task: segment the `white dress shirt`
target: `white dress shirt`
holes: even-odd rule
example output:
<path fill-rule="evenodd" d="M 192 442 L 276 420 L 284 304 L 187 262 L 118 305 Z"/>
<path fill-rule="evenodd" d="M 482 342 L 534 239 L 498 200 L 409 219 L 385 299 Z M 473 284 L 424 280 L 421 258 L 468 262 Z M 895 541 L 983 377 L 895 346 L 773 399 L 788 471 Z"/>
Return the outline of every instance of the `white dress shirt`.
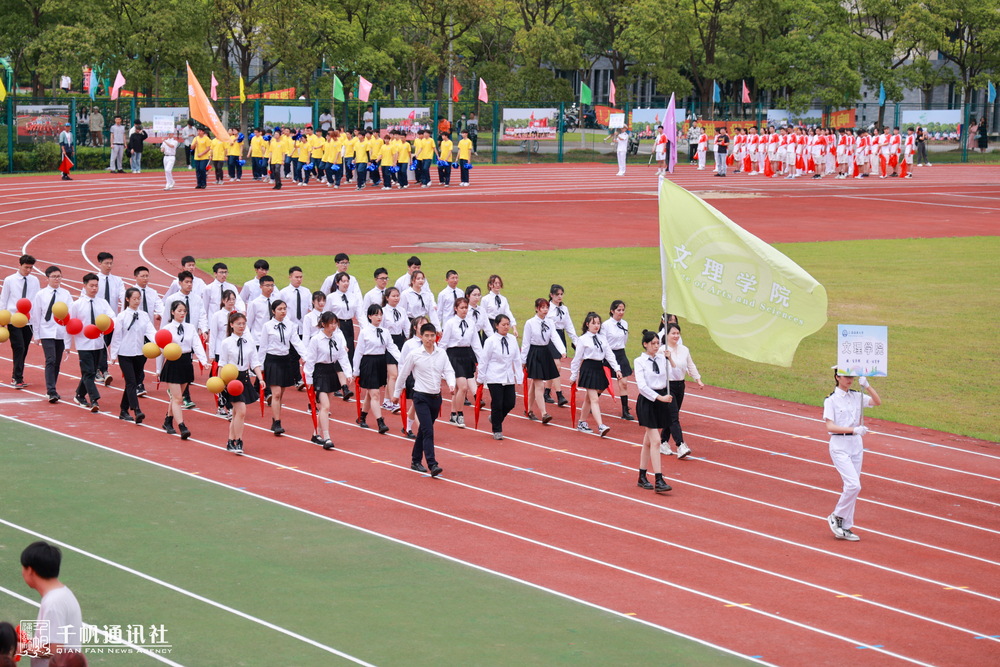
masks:
<path fill-rule="evenodd" d="M 289 324 L 294 324 L 297 332 L 300 336 L 303 334 L 302 323 L 304 316 L 311 308 L 311 293 L 306 287 L 302 286 L 295 288 L 290 285 L 279 292 L 279 298 L 287 304 L 287 314 L 286 318 Z M 301 307 L 301 318 L 299 315 L 298 308 Z"/>
<path fill-rule="evenodd" d="M 203 366 L 209 363 L 207 359 L 205 351 L 194 325 L 182 321 L 179 323 L 172 321 L 161 327 L 161 331 L 165 329 L 170 331 L 172 336 L 172 342 L 177 344 L 181 347 L 182 353 L 191 353 L 200 361 Z"/>
<path fill-rule="evenodd" d="M 253 279 L 246 281 L 239 293 L 239 297 L 248 307 L 251 302 L 262 294 L 259 279 L 253 277 Z"/>
<path fill-rule="evenodd" d="M 72 297 L 69 291 L 61 287 L 56 290 L 49 287 L 44 287 L 37 292 L 33 300 L 33 305 L 30 318 L 32 324 L 33 336 L 37 339 L 48 339 L 61 340 L 65 343 L 70 343 L 70 337 L 66 332 L 66 328 L 57 323 L 54 316 L 49 312 L 49 308 L 56 302 L 61 302 L 71 307 L 73 303 Z"/>
<path fill-rule="evenodd" d="M 568 308 L 565 304 L 556 305 L 551 302 L 547 316 L 557 330 L 562 330 L 572 343 L 576 343 L 578 336 L 575 332 L 575 328 L 572 321 Z"/>
<path fill-rule="evenodd" d="M 286 316 L 284 320 L 280 322 L 273 318 L 264 324 L 262 332 L 262 337 L 259 342 L 262 353 L 274 356 L 287 356 L 290 351 L 290 347 L 294 347 L 300 357 L 304 357 L 306 351 L 305 346 L 295 327 Z"/>
<path fill-rule="evenodd" d="M 99 288 L 98 288 L 97 297 L 105 299 L 112 308 L 117 312 L 124 308 L 124 294 L 125 288 L 122 279 L 111 274 L 106 276 L 98 271 Z"/>
<path fill-rule="evenodd" d="M 488 318 L 485 313 L 481 302 L 479 306 L 473 307 L 470 306 L 466 319 L 473 324 L 476 331 L 484 331 L 488 335 L 493 332 L 489 324 Z"/>
<path fill-rule="evenodd" d="M 210 319 L 209 328 L 208 355 L 214 358 L 217 353 L 216 349 L 219 343 L 227 338 L 228 321 L 230 313 L 234 312 L 223 309 L 214 313 Z"/>
<path fill-rule="evenodd" d="M 303 340 L 304 342 L 311 338 L 319 330 L 319 320 L 322 314 L 320 311 L 312 310 L 305 315 L 303 325 Z"/>
<path fill-rule="evenodd" d="M 384 291 L 380 289 L 376 286 L 367 292 L 362 299 L 361 311 L 367 313 L 368 308 L 372 303 L 383 307 L 384 295 Z"/>
<path fill-rule="evenodd" d="M 191 323 L 201 332 L 209 332 L 209 326 L 207 315 L 205 311 L 200 297 L 194 294 L 193 290 L 189 295 L 185 295 L 181 292 L 177 292 L 164 298 L 163 303 L 164 312 L 169 315 L 172 304 L 176 301 L 184 302 L 188 306 L 185 321 Z"/>
<path fill-rule="evenodd" d="M 355 343 L 355 347 L 353 365 L 355 377 L 359 376 L 362 357 L 367 355 L 382 356 L 388 351 L 399 364 L 401 353 L 392 340 L 388 331 L 380 327 L 375 327 L 367 325 L 362 327 Z"/>
<path fill-rule="evenodd" d="M 518 350 L 516 337 L 511 334 L 502 336 L 497 332 L 488 337 L 484 346 L 477 373 L 477 384 L 521 384 L 523 380 L 523 370 Z"/>
<path fill-rule="evenodd" d="M 633 363 L 636 380 L 640 394 L 644 396 L 651 401 L 655 401 L 660 394 L 655 390 L 662 390 L 667 388 L 670 363 L 661 353 L 651 357 L 648 353 L 644 353 L 635 358 Z"/>
<path fill-rule="evenodd" d="M 255 340 L 260 340 L 262 333 L 264 324 L 272 318 L 271 307 L 271 303 L 281 297 L 273 291 L 270 297 L 263 296 L 262 294 L 249 303 L 247 311 L 247 327 L 251 332 Z"/>
<path fill-rule="evenodd" d="M 406 312 L 408 317 L 412 320 L 420 316 L 425 316 L 430 323 L 437 325 L 437 313 L 433 296 L 425 294 L 423 291 L 419 292 L 414 291 L 411 287 L 407 287 L 401 294 L 399 306 Z"/>
<path fill-rule="evenodd" d="M 359 295 L 349 290 L 345 293 L 338 290 L 328 294 L 324 310 L 335 314 L 339 320 L 355 320 L 359 323 L 363 323 L 367 322 L 366 313 L 359 312 L 360 300 Z"/>
<path fill-rule="evenodd" d="M 393 285 L 402 293 L 407 288 L 411 286 L 412 278 L 411 273 L 404 273 Z M 426 273 L 425 275 L 425 281 L 421 289 L 421 293 L 433 298 L 433 293 L 429 285 L 429 282 L 426 278 Z"/>
<path fill-rule="evenodd" d="M 221 300 L 222 292 L 228 290 L 232 291 L 236 297 L 235 309 L 239 312 L 246 314 L 246 304 L 239 295 L 240 291 L 237 287 L 228 281 L 221 283 L 214 279 L 212 282 L 207 285 L 203 294 L 203 299 L 207 313 L 211 316 L 221 309 Z"/>
<path fill-rule="evenodd" d="M 626 348 L 628 337 L 628 323 L 623 319 L 616 322 L 613 317 L 602 322 L 600 334 L 611 348 L 613 351 Z"/>
<path fill-rule="evenodd" d="M 358 302 L 363 301 L 363 295 L 358 280 L 352 275 L 349 274 L 349 281 L 348 292 L 356 294 Z M 323 282 L 320 290 L 326 294 L 339 291 L 339 286 L 334 284 L 334 280 L 336 273 L 327 277 Z"/>
<path fill-rule="evenodd" d="M 414 380 L 414 391 L 427 394 L 441 394 L 441 378 L 445 380 L 450 390 L 454 393 L 456 380 L 454 372 L 446 352 L 435 344 L 432 352 L 428 353 L 421 343 L 419 348 L 409 353 L 400 365 L 399 372 L 393 396 L 397 398 L 405 387 L 407 377 L 412 373 Z"/>
<path fill-rule="evenodd" d="M 455 288 L 450 287 L 446 287 L 438 294 L 437 301 L 437 308 L 442 326 L 452 318 L 456 316 L 454 309 L 454 305 L 457 298 L 464 297 L 464 292 L 456 286 Z"/>
<path fill-rule="evenodd" d="M 694 363 L 689 350 L 679 342 L 676 348 L 669 348 L 673 362 L 670 372 L 670 381 L 684 381 L 686 373 L 696 380 L 700 380 L 700 374 Z"/>
<path fill-rule="evenodd" d="M 824 420 L 832 420 L 836 426 L 847 428 L 853 428 L 861 425 L 863 414 L 863 408 L 874 406 L 873 400 L 869 395 L 855 390 L 845 391 L 837 387 L 824 401 L 824 407 L 823 416 Z M 830 446 L 851 451 L 860 452 L 863 446 L 863 439 L 861 435 L 847 434 L 834 434 L 830 433 Z"/>
<path fill-rule="evenodd" d="M 144 356 L 142 350 L 147 338 L 152 341 L 157 333 L 145 311 L 126 308 L 116 317 L 111 343 L 109 347 L 109 358 L 114 359 L 119 356 L 128 357 Z"/>
<path fill-rule="evenodd" d="M 199 277 L 194 276 L 192 282 L 192 293 L 201 297 L 206 286 L 205 281 Z M 175 278 L 165 294 L 165 298 L 174 294 L 180 291 L 179 283 L 177 279 Z"/>
<path fill-rule="evenodd" d="M 383 309 L 383 313 L 382 328 L 389 331 L 390 335 L 407 335 L 410 326 L 410 322 L 400 303 L 395 307 L 387 305 Z"/>
<path fill-rule="evenodd" d="M 218 349 L 220 367 L 231 363 L 235 365 L 239 371 L 260 370 L 262 363 L 263 353 L 259 353 L 253 339 L 244 334 L 244 337 L 237 337 L 234 333 L 221 343 Z M 238 344 L 242 340 L 242 345 Z"/>
<path fill-rule="evenodd" d="M 516 327 L 516 321 L 510 309 L 507 299 L 502 295 L 489 292 L 482 298 L 480 307 L 484 310 L 489 320 L 495 320 L 499 314 L 506 314 L 510 319 L 511 327 Z"/>
<path fill-rule="evenodd" d="M 95 323 L 96 316 L 104 314 L 114 319 L 116 314 L 103 298 L 97 298 L 91 299 L 85 295 L 78 298 L 70 308 L 70 317 L 80 319 L 84 325 Z M 92 351 L 103 349 L 105 345 L 102 335 L 94 339 L 86 338 L 82 331 L 73 337 L 76 350 Z"/>
<path fill-rule="evenodd" d="M 541 319 L 537 315 L 531 318 L 525 323 L 522 335 L 521 360 L 523 365 L 527 363 L 527 357 L 531 346 L 547 346 L 551 340 L 562 357 L 566 355 L 566 350 L 561 340 L 558 336 L 554 336 L 555 329 L 545 320 Z"/>
<path fill-rule="evenodd" d="M 615 373 L 620 372 L 620 367 L 610 346 L 606 341 L 602 342 L 601 335 L 588 332 L 578 338 L 576 352 L 571 365 L 571 373 L 570 382 L 576 382 L 583 360 L 607 361 Z"/>
<path fill-rule="evenodd" d="M 312 336 L 307 346 L 304 365 L 305 381 L 308 385 L 313 385 L 313 374 L 316 364 L 328 364 L 339 363 L 348 381 L 352 378 L 351 369 L 346 350 L 346 342 L 337 328 L 330 337 L 321 331 Z"/>
<path fill-rule="evenodd" d="M 147 284 L 147 288 L 141 288 L 136 285 L 133 287 L 142 293 L 142 300 L 140 303 L 140 309 L 146 312 L 152 322 L 157 314 L 163 316 L 163 303 L 156 290 Z"/>
<path fill-rule="evenodd" d="M 468 315 L 464 320 L 456 316 L 443 325 L 442 335 L 438 343 L 445 350 L 456 347 L 466 347 L 472 349 L 477 360 L 481 359 L 483 348 L 474 323 Z"/>
<path fill-rule="evenodd" d="M 39 278 L 30 273 L 27 277 L 21 275 L 19 271 L 4 278 L 2 289 L 0 289 L 0 310 L 6 310 L 13 314 L 17 312 L 17 301 L 24 297 L 33 301 L 40 288 Z"/>

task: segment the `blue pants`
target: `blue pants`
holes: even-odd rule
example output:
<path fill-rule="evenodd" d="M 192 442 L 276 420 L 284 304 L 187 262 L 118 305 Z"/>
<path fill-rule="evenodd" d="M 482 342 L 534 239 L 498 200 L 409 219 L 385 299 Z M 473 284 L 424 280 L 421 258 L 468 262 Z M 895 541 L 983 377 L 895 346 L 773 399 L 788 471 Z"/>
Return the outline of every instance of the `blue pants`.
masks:
<path fill-rule="evenodd" d="M 260 180 L 262 173 L 263 160 L 260 158 L 250 157 L 251 162 L 253 178 L 255 180 Z"/>
<path fill-rule="evenodd" d="M 439 183 L 446 185 L 450 185 L 450 177 L 452 168 L 450 162 L 444 166 L 438 167 Z"/>
<path fill-rule="evenodd" d="M 209 160 L 202 160 L 194 159 L 194 165 L 196 173 L 197 187 L 202 188 L 207 188 L 207 172 Z"/>
<path fill-rule="evenodd" d="M 468 165 L 469 167 L 469 162 L 465 160 L 460 160 L 460 175 L 462 183 L 469 183 L 469 172 Z"/>
<path fill-rule="evenodd" d="M 354 170 L 355 166 L 354 159 L 350 157 L 344 157 L 344 169 L 346 174 L 346 178 L 349 183 L 354 177 Z"/>
<path fill-rule="evenodd" d="M 230 178 L 234 178 L 241 179 L 242 175 L 242 166 L 239 164 L 240 156 L 228 156 L 227 160 L 228 162 L 228 174 Z"/>
<path fill-rule="evenodd" d="M 432 159 L 424 159 L 419 161 L 421 169 L 421 175 L 420 179 L 422 183 L 426 185 L 430 183 L 431 178 L 430 173 Z"/>
<path fill-rule="evenodd" d="M 293 175 L 293 180 L 296 182 L 301 182 L 302 178 L 302 167 L 303 163 L 296 159 L 292 161 Z"/>
<path fill-rule="evenodd" d="M 398 166 L 399 170 L 396 175 L 398 184 L 402 187 L 408 187 L 408 164 L 400 162 Z"/>
<path fill-rule="evenodd" d="M 385 166 L 381 167 L 383 187 L 391 189 L 392 178 L 392 174 L 390 171 L 390 167 Z"/>
<path fill-rule="evenodd" d="M 343 168 L 335 170 L 334 168 L 335 164 L 330 164 L 328 163 L 326 168 L 327 180 L 328 183 L 333 183 L 339 187 L 343 172 Z"/>
<path fill-rule="evenodd" d="M 417 418 L 419 422 L 419 426 L 411 456 L 412 462 L 418 463 L 425 458 L 428 468 L 436 465 L 434 446 L 434 421 L 437 417 L 441 408 L 442 400 L 441 394 L 429 394 L 413 391 L 413 403 Z"/>
<path fill-rule="evenodd" d="M 379 169 L 378 164 L 373 162 L 372 164 L 375 164 L 376 168 L 370 172 L 369 177 L 373 185 L 380 185 L 380 173 Z"/>
<path fill-rule="evenodd" d="M 368 163 L 357 163 L 357 186 L 360 190 L 365 184 L 367 176 L 368 168 Z"/>

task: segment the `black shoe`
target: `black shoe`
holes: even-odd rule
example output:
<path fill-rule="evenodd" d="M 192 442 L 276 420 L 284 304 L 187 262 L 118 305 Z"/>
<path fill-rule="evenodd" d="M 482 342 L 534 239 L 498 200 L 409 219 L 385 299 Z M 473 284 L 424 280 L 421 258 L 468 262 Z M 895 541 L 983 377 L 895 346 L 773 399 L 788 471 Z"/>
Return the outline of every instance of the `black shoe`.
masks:
<path fill-rule="evenodd" d="M 411 469 L 418 472 L 422 473 L 426 473 L 427 469 L 419 462 L 412 462 L 411 465 Z"/>
<path fill-rule="evenodd" d="M 166 416 L 162 428 L 168 435 L 175 435 L 176 432 L 173 426 L 173 416 Z"/>
<path fill-rule="evenodd" d="M 186 440 L 190 437 L 191 433 L 183 422 L 178 425 L 178 427 L 180 430 L 180 436 L 182 440 Z"/>
<path fill-rule="evenodd" d="M 364 418 L 360 418 L 355 420 L 357 425 L 362 428 L 366 429 L 370 428 Z"/>
<path fill-rule="evenodd" d="M 552 419 L 551 415 L 547 413 L 546 413 L 542 416 L 541 420 L 542 424 L 548 424 Z"/>
<path fill-rule="evenodd" d="M 377 419 L 378 430 L 379 434 L 383 434 L 388 433 L 390 429 L 385 423 L 383 418 Z"/>
<path fill-rule="evenodd" d="M 242 439 L 240 439 L 235 442 L 235 451 L 237 454 L 242 456 L 244 452 L 243 449 L 243 443 Z"/>
<path fill-rule="evenodd" d="M 131 415 L 128 412 L 124 411 L 120 413 L 119 419 L 123 421 L 129 422 L 133 422 L 135 421 Z"/>
<path fill-rule="evenodd" d="M 564 407 L 570 403 L 564 396 L 561 392 L 557 392 L 557 402 L 559 407 Z"/>
<path fill-rule="evenodd" d="M 272 419 L 272 423 L 271 430 L 276 436 L 280 435 L 286 431 L 282 428 L 280 420 L 276 420 Z"/>
<path fill-rule="evenodd" d="M 430 473 L 432 477 L 436 477 L 440 475 L 443 471 L 441 467 L 435 463 L 431 466 Z"/>
<path fill-rule="evenodd" d="M 90 405 L 86 397 L 82 397 L 75 395 L 73 401 L 78 405 L 89 409 Z"/>
<path fill-rule="evenodd" d="M 342 391 L 343 390 L 339 389 L 335 391 L 334 390 L 333 395 L 338 397 L 342 397 Z"/>
<path fill-rule="evenodd" d="M 142 423 L 145 417 L 144 413 L 139 410 L 135 411 L 135 422 L 137 425 Z"/>
<path fill-rule="evenodd" d="M 48 394 L 48 399 L 49 403 L 53 404 L 58 402 L 60 397 L 56 394 L 50 394 L 49 396 Z"/>
<path fill-rule="evenodd" d="M 543 399 L 545 404 L 555 404 L 556 402 L 551 396 L 551 391 L 548 389 L 544 390 L 544 395 Z"/>
<path fill-rule="evenodd" d="M 311 443 L 322 445 L 324 441 L 322 437 L 318 434 L 314 434 L 311 438 Z"/>
<path fill-rule="evenodd" d="M 405 433 L 406 437 L 410 439 L 414 440 L 416 439 L 416 435 L 411 431 L 413 430 L 406 430 Z"/>
<path fill-rule="evenodd" d="M 529 411 L 527 415 L 527 418 L 532 421 L 539 421 L 537 417 L 535 415 L 533 411 Z"/>
<path fill-rule="evenodd" d="M 349 389 L 345 388 L 343 390 L 342 398 L 345 402 L 350 400 L 350 398 L 354 396 L 354 392 Z"/>
<path fill-rule="evenodd" d="M 226 450 L 227 448 L 227 452 L 236 452 L 235 441 L 233 440 L 228 440 Z"/>
<path fill-rule="evenodd" d="M 641 488 L 648 490 L 653 490 L 654 488 L 653 484 L 650 483 L 646 477 L 641 477 L 638 479 L 637 486 Z"/>
<path fill-rule="evenodd" d="M 468 407 L 472 407 L 473 405 L 468 399 L 467 397 L 464 402 L 464 406 Z"/>
<path fill-rule="evenodd" d="M 635 417 L 633 416 L 628 408 L 625 408 L 623 411 L 622 418 L 627 421 L 634 421 Z"/>
<path fill-rule="evenodd" d="M 139 397 L 143 397 L 147 396 L 147 392 L 144 386 L 144 385 L 141 384 L 137 386 L 137 396 Z"/>
<path fill-rule="evenodd" d="M 100 411 L 99 406 L 97 401 L 95 401 L 90 404 L 90 411 L 95 414 L 99 412 Z"/>
<path fill-rule="evenodd" d="M 662 493 L 671 491 L 672 487 L 669 485 L 661 478 L 656 480 L 654 489 L 656 493 Z"/>
<path fill-rule="evenodd" d="M 323 449 L 328 451 L 334 449 L 335 447 L 334 443 L 330 439 L 326 439 L 322 441 L 322 443 Z"/>

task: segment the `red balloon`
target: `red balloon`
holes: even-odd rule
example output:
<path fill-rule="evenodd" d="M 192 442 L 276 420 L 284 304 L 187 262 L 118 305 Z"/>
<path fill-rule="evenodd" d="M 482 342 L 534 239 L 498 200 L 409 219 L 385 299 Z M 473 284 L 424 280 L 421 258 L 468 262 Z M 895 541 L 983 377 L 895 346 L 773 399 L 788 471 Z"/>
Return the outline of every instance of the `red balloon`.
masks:
<path fill-rule="evenodd" d="M 238 396 L 242 394 L 244 390 L 244 384 L 239 380 L 234 380 L 228 383 L 227 388 L 228 393 L 233 396 Z"/>
<path fill-rule="evenodd" d="M 101 333 L 97 326 L 92 324 L 88 324 L 83 327 L 83 335 L 87 338 L 92 340 L 96 339 L 101 336 Z"/>
<path fill-rule="evenodd" d="M 76 335 L 80 333 L 83 329 L 83 323 L 80 319 L 76 318 L 69 318 L 66 324 L 66 330 L 69 335 Z"/>
<path fill-rule="evenodd" d="M 106 331 L 102 332 L 103 334 L 108 335 L 112 333 L 114 329 L 115 324 L 115 319 L 111 317 L 110 322 L 110 323 Z"/>
<path fill-rule="evenodd" d="M 157 345 L 161 348 L 165 347 L 172 342 L 173 339 L 172 332 L 167 329 L 160 329 L 155 335 L 154 340 Z"/>
<path fill-rule="evenodd" d="M 68 316 L 66 319 L 64 319 L 54 318 L 56 323 L 59 325 L 63 326 L 67 326 L 67 324 L 69 320 Z"/>
<path fill-rule="evenodd" d="M 32 301 L 27 298 L 22 298 L 17 301 L 16 308 L 17 306 L 17 311 L 26 315 L 30 314 L 32 307 Z"/>

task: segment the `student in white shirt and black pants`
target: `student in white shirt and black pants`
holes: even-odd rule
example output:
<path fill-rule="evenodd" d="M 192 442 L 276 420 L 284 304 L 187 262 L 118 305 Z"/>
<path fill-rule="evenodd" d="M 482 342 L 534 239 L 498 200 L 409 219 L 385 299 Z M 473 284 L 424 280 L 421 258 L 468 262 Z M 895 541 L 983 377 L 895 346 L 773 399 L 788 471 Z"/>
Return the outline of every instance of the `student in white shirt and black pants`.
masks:
<path fill-rule="evenodd" d="M 6 310 L 12 314 L 17 312 L 17 301 L 25 297 L 33 301 L 40 288 L 40 281 L 32 273 L 36 260 L 32 255 L 22 255 L 19 260 L 19 270 L 15 273 L 4 279 L 2 289 L 0 293 L 0 310 Z M 18 390 L 26 386 L 23 380 L 23 372 L 28 346 L 32 340 L 33 330 L 30 319 L 28 324 L 21 328 L 8 326 L 12 354 L 13 368 L 11 386 Z"/>
<path fill-rule="evenodd" d="M 144 367 L 146 360 L 142 350 L 146 338 L 151 340 L 155 338 L 156 332 L 147 314 L 139 309 L 141 304 L 140 290 L 136 288 L 128 288 L 125 293 L 126 308 L 117 316 L 108 355 L 112 362 L 117 358 L 126 385 L 120 404 L 120 419 L 124 421 L 134 421 L 129 414 L 130 407 L 135 416 L 134 422 L 141 425 L 145 414 L 140 410 L 137 393 L 137 387 L 144 377 Z"/>
<path fill-rule="evenodd" d="M 510 332 L 510 319 L 501 313 L 495 320 L 496 331 L 486 341 L 477 372 L 477 382 L 481 385 L 486 385 L 491 395 L 491 423 L 494 440 L 503 440 L 502 426 L 505 418 L 516 405 L 516 386 L 523 382 L 523 371 L 517 345 L 517 339 Z"/>
<path fill-rule="evenodd" d="M 46 392 L 50 403 L 56 403 L 61 398 L 56 391 L 56 384 L 64 356 L 68 359 L 67 344 L 69 337 L 64 326 L 58 324 L 53 314 L 53 308 L 56 303 L 63 303 L 69 308 L 72 304 L 72 298 L 69 292 L 61 286 L 61 270 L 55 266 L 51 266 L 46 269 L 47 287 L 41 289 L 35 296 L 30 321 L 34 322 L 36 339 L 42 347 L 45 358 L 45 372 Z"/>
<path fill-rule="evenodd" d="M 98 401 L 101 397 L 96 387 L 96 381 L 100 360 L 106 353 L 105 343 L 101 336 L 90 340 L 81 332 L 74 336 L 74 343 L 79 359 L 81 378 L 75 393 L 75 402 L 79 405 L 89 408 L 93 414 L 99 412 Z M 74 303 L 70 310 L 70 317 L 79 319 L 85 324 L 94 324 L 97 316 L 101 314 L 114 318 L 116 314 L 104 299 L 97 297 L 99 282 L 98 276 L 92 273 L 84 274 L 82 281 L 84 292 Z"/>
<path fill-rule="evenodd" d="M 440 475 L 442 471 L 435 458 L 434 445 L 434 421 L 440 410 L 442 402 L 441 391 L 441 381 L 443 377 L 451 391 L 455 391 L 455 375 L 445 351 L 435 345 L 436 329 L 433 324 L 427 323 L 419 328 L 422 347 L 412 352 L 402 361 L 392 399 L 395 404 L 404 386 L 406 378 L 412 372 L 414 380 L 413 402 L 420 425 L 411 456 L 411 469 L 420 472 L 427 472 L 420 459 L 426 459 L 432 478 Z"/>

